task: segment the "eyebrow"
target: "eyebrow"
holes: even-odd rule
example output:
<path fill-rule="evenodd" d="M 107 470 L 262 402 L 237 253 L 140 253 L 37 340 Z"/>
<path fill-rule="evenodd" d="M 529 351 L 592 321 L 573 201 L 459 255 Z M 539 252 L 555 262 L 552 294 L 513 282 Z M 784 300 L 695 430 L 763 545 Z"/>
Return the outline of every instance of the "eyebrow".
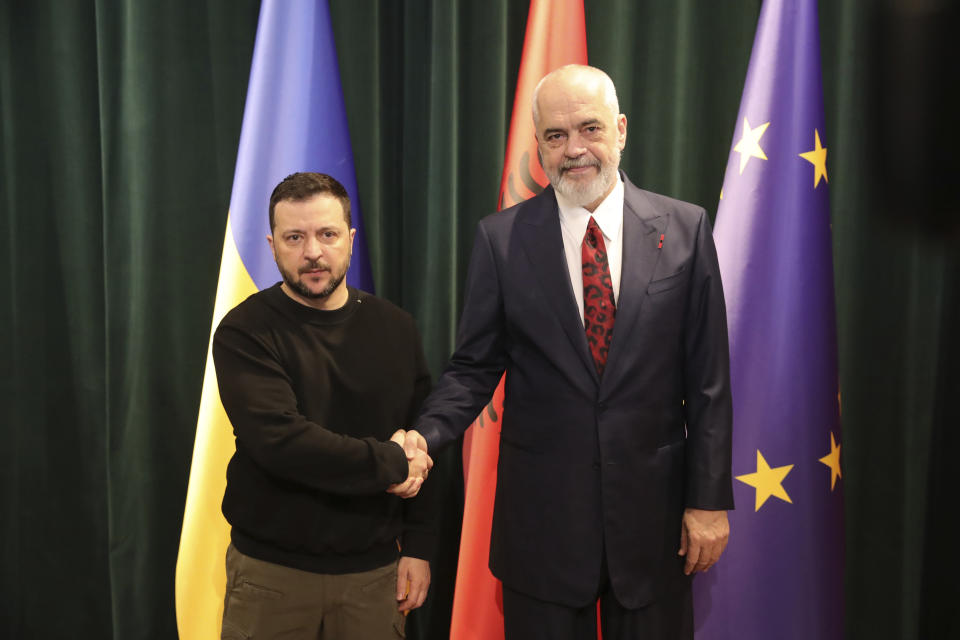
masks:
<path fill-rule="evenodd" d="M 594 125 L 603 126 L 603 124 L 600 119 L 596 118 L 592 118 L 581 122 L 575 127 L 578 129 L 588 126 Z M 544 131 L 544 136 L 547 136 L 553 133 L 565 133 L 567 129 L 557 128 L 549 128 Z"/>
<path fill-rule="evenodd" d="M 291 233 L 307 234 L 309 232 L 305 229 L 295 228 L 291 228 L 287 229 L 284 229 L 279 232 L 283 235 Z M 331 230 L 338 231 L 337 225 L 333 224 L 319 226 L 315 231 L 323 232 Z"/>

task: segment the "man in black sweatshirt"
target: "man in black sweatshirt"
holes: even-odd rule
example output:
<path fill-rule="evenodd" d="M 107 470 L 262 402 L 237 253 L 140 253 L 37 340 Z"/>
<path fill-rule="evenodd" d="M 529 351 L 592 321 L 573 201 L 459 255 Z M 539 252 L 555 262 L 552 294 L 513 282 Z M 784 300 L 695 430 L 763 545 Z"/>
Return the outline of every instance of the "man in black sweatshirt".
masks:
<path fill-rule="evenodd" d="M 397 428 L 412 422 L 431 385 L 419 336 L 412 317 L 388 302 L 348 286 L 345 280 L 353 244 L 348 193 L 336 180 L 324 174 L 296 173 L 281 181 L 270 198 L 270 243 L 283 281 L 246 299 L 226 315 L 214 335 L 213 353 L 221 399 L 236 435 L 236 451 L 228 466 L 223 511 L 232 528 L 228 559 L 222 638 L 238 637 L 385 638 L 402 636 L 405 613 L 422 605 L 431 579 L 428 559 L 435 545 L 430 484 L 419 492 L 432 464 L 421 438 Z"/>

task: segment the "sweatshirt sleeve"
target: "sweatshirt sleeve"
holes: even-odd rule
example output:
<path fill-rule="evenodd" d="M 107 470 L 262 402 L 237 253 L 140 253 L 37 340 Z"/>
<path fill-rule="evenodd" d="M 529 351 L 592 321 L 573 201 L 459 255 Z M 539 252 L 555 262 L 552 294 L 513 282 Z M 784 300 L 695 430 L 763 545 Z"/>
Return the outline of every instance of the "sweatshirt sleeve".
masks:
<path fill-rule="evenodd" d="M 437 543 L 437 512 L 442 476 L 438 471 L 438 463 L 435 452 L 429 452 L 434 458 L 435 465 L 417 496 L 404 501 L 404 517 L 401 550 L 402 555 L 428 560 L 433 559 Z M 412 424 L 431 388 L 431 379 L 422 346 L 420 335 L 414 326 L 416 380 L 414 393 L 410 405 L 407 424 Z"/>
<path fill-rule="evenodd" d="M 408 473 L 408 464 L 401 446 L 391 441 L 382 442 L 371 437 L 359 438 L 342 435 L 308 420 L 300 413 L 291 380 L 282 366 L 275 348 L 267 339 L 253 331 L 232 324 L 225 320 L 215 332 L 212 349 L 221 400 L 234 429 L 237 447 L 271 475 L 296 484 L 332 493 L 355 495 L 373 494 L 385 491 L 389 485 L 404 481 Z"/>

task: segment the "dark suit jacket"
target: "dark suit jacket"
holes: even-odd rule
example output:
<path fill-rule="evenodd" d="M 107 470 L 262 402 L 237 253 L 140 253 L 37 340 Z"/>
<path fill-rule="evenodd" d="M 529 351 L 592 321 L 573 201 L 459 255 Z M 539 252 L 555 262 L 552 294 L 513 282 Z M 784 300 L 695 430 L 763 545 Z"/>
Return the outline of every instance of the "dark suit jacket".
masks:
<path fill-rule="evenodd" d="M 503 371 L 507 371 L 490 560 L 491 571 L 509 587 L 538 598 L 571 606 L 585 606 L 596 597 L 605 549 L 611 583 L 618 600 L 628 608 L 640 607 L 683 585 L 682 562 L 677 556 L 683 508 L 732 509 L 731 460 L 731 408 L 726 314 L 716 254 L 708 218 L 702 208 L 638 189 L 625 177 L 621 287 L 613 337 L 605 372 L 600 379 L 590 354 L 565 264 L 558 207 L 552 187 L 524 203 L 482 219 L 476 234 L 455 353 L 416 423 L 432 451 L 460 436 L 488 400 Z"/>

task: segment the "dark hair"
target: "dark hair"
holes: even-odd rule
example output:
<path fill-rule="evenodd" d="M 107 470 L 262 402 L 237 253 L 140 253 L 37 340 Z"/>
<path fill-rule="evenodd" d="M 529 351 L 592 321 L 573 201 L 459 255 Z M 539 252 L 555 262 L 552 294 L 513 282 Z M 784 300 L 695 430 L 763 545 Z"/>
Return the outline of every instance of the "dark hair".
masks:
<path fill-rule="evenodd" d="M 319 194 L 328 194 L 340 201 L 348 228 L 352 226 L 350 199 L 346 189 L 334 178 L 326 174 L 309 172 L 298 172 L 289 175 L 275 187 L 271 195 L 269 205 L 269 220 L 271 234 L 275 226 L 275 207 L 278 202 L 289 200 L 298 202 L 310 199 Z"/>

